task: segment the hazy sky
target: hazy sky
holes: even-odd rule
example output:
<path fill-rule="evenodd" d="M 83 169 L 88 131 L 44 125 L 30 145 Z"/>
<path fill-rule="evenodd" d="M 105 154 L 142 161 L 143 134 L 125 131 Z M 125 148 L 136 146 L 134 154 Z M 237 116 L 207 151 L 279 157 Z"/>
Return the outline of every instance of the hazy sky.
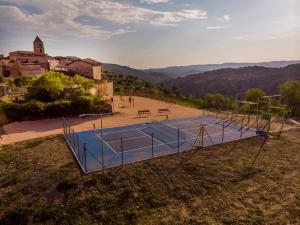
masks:
<path fill-rule="evenodd" d="M 0 0 L 0 53 L 7 55 L 8 52 L 16 50 L 31 50 L 33 40 L 37 33 L 44 42 L 46 52 L 51 55 L 67 55 L 93 58 L 102 62 L 108 62 L 140 68 L 161 67 L 176 65 L 182 65 L 233 62 L 251 62 L 281 60 L 300 60 L 300 0 L 121 0 L 106 1 L 102 0 Z"/>

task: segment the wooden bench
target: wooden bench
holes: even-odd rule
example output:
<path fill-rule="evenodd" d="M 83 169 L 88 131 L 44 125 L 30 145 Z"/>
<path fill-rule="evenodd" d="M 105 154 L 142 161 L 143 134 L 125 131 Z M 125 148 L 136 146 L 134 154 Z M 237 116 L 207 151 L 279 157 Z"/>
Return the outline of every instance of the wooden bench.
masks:
<path fill-rule="evenodd" d="M 164 114 L 164 115 L 169 113 L 171 111 L 169 109 L 165 108 L 161 109 L 158 109 L 158 114 L 160 115 Z"/>
<path fill-rule="evenodd" d="M 143 115 L 151 115 L 151 114 L 150 110 L 139 110 L 138 112 L 138 116 L 141 117 Z"/>

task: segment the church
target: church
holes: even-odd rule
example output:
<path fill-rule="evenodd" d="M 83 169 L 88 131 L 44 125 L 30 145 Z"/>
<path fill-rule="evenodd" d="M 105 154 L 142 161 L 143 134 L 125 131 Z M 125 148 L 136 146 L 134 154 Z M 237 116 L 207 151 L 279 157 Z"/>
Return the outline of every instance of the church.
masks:
<path fill-rule="evenodd" d="M 2 59 L 3 63 L 3 76 L 9 76 L 16 77 L 24 75 L 39 75 L 49 71 L 49 63 L 48 61 L 51 57 L 46 54 L 44 49 L 44 45 L 40 38 L 37 35 L 33 43 L 33 51 L 18 51 L 10 52 L 7 58 Z"/>

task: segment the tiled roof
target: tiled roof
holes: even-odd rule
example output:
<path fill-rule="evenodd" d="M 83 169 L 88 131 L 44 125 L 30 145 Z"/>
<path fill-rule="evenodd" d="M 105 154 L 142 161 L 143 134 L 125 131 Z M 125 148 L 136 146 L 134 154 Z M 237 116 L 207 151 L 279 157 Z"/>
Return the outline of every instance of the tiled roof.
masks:
<path fill-rule="evenodd" d="M 74 61 L 67 64 L 70 65 L 71 64 L 79 61 L 87 63 L 94 66 L 99 66 L 102 64 L 100 62 L 90 59 L 79 59 Z"/>

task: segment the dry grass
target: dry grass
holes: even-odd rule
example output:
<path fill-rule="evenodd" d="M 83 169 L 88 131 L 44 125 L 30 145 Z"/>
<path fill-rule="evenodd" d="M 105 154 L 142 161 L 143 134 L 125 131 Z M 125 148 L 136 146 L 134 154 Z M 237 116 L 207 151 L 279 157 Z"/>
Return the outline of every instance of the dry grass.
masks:
<path fill-rule="evenodd" d="M 104 173 L 99 173 L 83 176 L 80 172 L 68 148 L 61 136 L 55 136 L 4 146 L 0 151 L 0 224 L 154 224 L 286 224 L 300 224 L 300 218 L 300 131 L 289 131 L 284 133 L 280 140 L 270 140 L 265 146 L 261 156 L 249 176 L 245 176 L 248 167 L 255 154 L 262 139 L 258 137 L 241 141 L 160 158 L 148 161 L 108 170 Z"/>

